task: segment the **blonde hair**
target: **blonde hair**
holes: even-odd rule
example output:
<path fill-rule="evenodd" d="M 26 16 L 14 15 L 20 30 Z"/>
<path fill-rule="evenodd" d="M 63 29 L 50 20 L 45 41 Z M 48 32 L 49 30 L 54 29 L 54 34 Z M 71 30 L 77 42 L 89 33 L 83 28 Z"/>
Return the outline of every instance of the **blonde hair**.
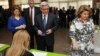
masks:
<path fill-rule="evenodd" d="M 79 17 L 80 19 L 81 13 L 83 13 L 84 11 L 88 11 L 89 12 L 89 16 L 93 15 L 92 14 L 91 8 L 87 5 L 81 5 L 76 13 L 76 17 Z"/>
<path fill-rule="evenodd" d="M 22 54 L 26 51 L 28 51 L 29 43 L 30 37 L 27 31 L 25 30 L 20 30 L 18 31 L 14 34 L 13 39 L 11 46 L 8 50 L 6 54 L 6 56 L 19 56 L 24 55 Z"/>

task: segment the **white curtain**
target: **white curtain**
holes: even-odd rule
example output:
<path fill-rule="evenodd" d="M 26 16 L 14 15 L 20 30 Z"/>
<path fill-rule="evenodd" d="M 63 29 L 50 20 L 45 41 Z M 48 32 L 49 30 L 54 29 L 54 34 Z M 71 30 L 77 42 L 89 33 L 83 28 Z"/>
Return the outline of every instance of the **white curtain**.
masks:
<path fill-rule="evenodd" d="M 79 8 L 80 5 L 90 5 L 92 8 L 92 0 L 48 0 L 50 6 L 54 7 L 58 7 L 59 9 L 63 7 L 65 7 L 65 9 L 68 9 L 68 6 L 74 6 L 76 10 L 78 8 Z"/>
<path fill-rule="evenodd" d="M 48 0 L 48 2 L 58 2 L 60 0 Z"/>
<path fill-rule="evenodd" d="M 68 3 L 60 3 L 60 8 L 62 9 L 64 6 L 66 11 L 68 8 Z"/>
<path fill-rule="evenodd" d="M 16 0 L 14 1 L 16 5 L 19 5 L 28 4 L 28 0 Z M 42 1 L 40 0 L 34 0 L 34 3 L 40 3 Z"/>
<path fill-rule="evenodd" d="M 92 0 L 85 0 L 81 1 L 82 0 L 78 1 L 77 5 L 78 3 L 77 7 L 79 7 L 81 5 L 90 5 L 92 8 Z"/>
<path fill-rule="evenodd" d="M 8 0 L 1 0 L 0 3 L 0 4 L 4 9 L 8 9 L 9 7 Z"/>
<path fill-rule="evenodd" d="M 57 3 L 49 3 L 50 8 L 51 7 L 55 7 L 59 8 L 59 3 L 55 2 Z"/>
<path fill-rule="evenodd" d="M 69 6 L 74 6 L 76 10 L 77 6 L 77 2 L 69 2 Z"/>

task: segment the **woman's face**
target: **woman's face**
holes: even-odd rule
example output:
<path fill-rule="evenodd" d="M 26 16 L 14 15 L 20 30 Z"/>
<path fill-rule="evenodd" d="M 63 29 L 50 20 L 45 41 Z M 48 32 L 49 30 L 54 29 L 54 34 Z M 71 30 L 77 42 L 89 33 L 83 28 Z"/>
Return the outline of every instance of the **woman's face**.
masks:
<path fill-rule="evenodd" d="M 89 12 L 88 11 L 84 11 L 81 13 L 81 17 L 80 18 L 84 20 L 87 20 L 89 17 Z"/>
<path fill-rule="evenodd" d="M 14 10 L 14 15 L 17 16 L 21 15 L 20 14 L 20 11 L 17 9 Z"/>

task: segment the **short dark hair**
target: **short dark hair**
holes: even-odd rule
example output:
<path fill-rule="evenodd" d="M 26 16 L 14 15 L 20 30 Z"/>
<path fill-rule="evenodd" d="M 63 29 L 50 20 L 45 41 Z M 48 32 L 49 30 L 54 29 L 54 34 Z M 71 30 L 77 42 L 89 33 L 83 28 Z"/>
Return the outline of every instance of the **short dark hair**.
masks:
<path fill-rule="evenodd" d="M 12 12 L 12 16 L 15 16 L 14 13 L 15 10 L 18 9 L 20 13 L 19 17 L 20 15 L 21 17 L 21 7 L 18 5 L 14 5 L 11 12 Z"/>

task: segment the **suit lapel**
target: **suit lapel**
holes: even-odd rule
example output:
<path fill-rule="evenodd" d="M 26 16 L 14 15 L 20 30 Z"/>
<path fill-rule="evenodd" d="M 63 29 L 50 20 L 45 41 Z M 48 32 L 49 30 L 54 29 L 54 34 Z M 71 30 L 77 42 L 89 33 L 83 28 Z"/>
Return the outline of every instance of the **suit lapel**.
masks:
<path fill-rule="evenodd" d="M 30 18 L 30 9 L 28 7 L 27 12 L 28 18 Z"/>
<path fill-rule="evenodd" d="M 30 16 L 29 8 L 26 10 L 27 12 L 26 11 L 27 15 L 26 13 L 28 23 L 30 24 L 30 18 L 29 20 Z"/>
<path fill-rule="evenodd" d="M 46 28 L 48 28 L 48 26 L 50 23 L 50 15 L 48 13 L 48 16 Z"/>
<path fill-rule="evenodd" d="M 34 18 L 36 15 L 36 10 L 37 12 L 36 7 L 34 7 L 34 15 L 35 13 Z"/>
<path fill-rule="evenodd" d="M 30 11 L 29 13 L 30 9 L 28 8 L 27 12 L 29 16 L 28 18 L 30 18 Z"/>
<path fill-rule="evenodd" d="M 43 24 L 42 13 L 40 16 L 39 22 L 40 21 L 41 26 L 43 29 Z"/>

